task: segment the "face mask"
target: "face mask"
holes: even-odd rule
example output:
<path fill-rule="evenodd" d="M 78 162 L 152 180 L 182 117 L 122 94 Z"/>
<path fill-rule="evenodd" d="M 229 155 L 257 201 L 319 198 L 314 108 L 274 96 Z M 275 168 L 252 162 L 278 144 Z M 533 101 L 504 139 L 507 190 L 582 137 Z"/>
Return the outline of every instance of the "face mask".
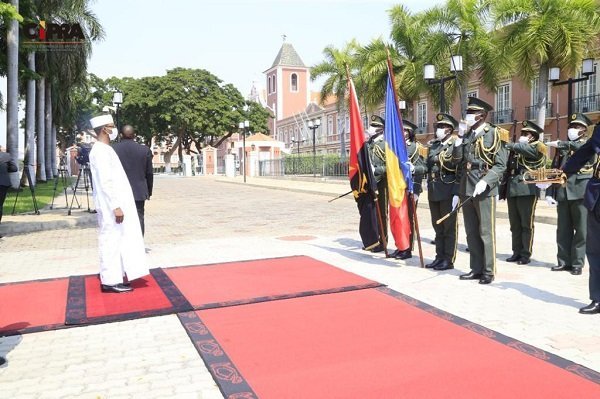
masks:
<path fill-rule="evenodd" d="M 112 142 L 113 141 L 117 138 L 118 133 L 118 129 L 116 128 L 112 128 L 110 133 L 109 134 L 109 138 Z"/>
<path fill-rule="evenodd" d="M 527 136 L 520 136 L 519 139 L 519 143 L 523 143 L 524 144 L 529 143 L 529 137 Z"/>
<path fill-rule="evenodd" d="M 446 129 L 442 128 L 437 128 L 436 131 L 436 137 L 438 140 L 442 140 L 446 135 Z"/>
<path fill-rule="evenodd" d="M 568 131 L 568 138 L 572 141 L 578 140 L 579 138 L 580 130 L 575 128 L 569 128 Z"/>
<path fill-rule="evenodd" d="M 476 115 L 474 114 L 466 114 L 465 119 L 466 122 L 468 127 L 472 127 L 477 121 L 476 120 Z"/>

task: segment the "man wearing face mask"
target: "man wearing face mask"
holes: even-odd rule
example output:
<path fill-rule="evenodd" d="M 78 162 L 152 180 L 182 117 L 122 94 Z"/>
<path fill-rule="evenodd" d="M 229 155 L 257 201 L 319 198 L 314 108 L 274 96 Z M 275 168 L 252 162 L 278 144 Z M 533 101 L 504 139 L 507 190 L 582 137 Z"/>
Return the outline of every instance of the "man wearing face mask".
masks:
<path fill-rule="evenodd" d="M 131 281 L 149 274 L 145 259 L 145 248 L 136 208 L 130 184 L 117 155 L 109 143 L 116 138 L 118 133 L 110 115 L 101 115 L 90 120 L 91 125 L 94 130 L 97 140 L 89 154 L 91 174 L 94 180 L 93 198 L 96 206 L 99 230 L 99 242 L 101 291 L 111 293 L 122 293 L 132 291 Z"/>
<path fill-rule="evenodd" d="M 505 260 L 522 265 L 530 263 L 534 233 L 534 220 L 538 194 L 538 188 L 533 184 L 525 184 L 523 175 L 527 171 L 531 171 L 545 167 L 547 150 L 545 145 L 539 141 L 539 136 L 543 133 L 543 129 L 531 121 L 522 121 L 521 134 L 518 143 L 507 143 L 507 149 L 513 151 L 516 157 L 514 166 L 509 165 L 510 171 L 508 175 L 508 193 L 507 197 L 509 220 L 512 239 L 512 256 Z"/>
<path fill-rule="evenodd" d="M 596 158 L 592 157 L 576 173 L 569 175 L 565 185 L 554 184 L 547 192 L 546 201 L 552 205 L 557 205 L 557 257 L 558 265 L 550 269 L 553 271 L 568 271 L 574 275 L 580 275 L 585 262 L 585 256 L 588 212 L 584 205 L 584 198 L 586 187 L 592 176 L 593 168 Z M 583 114 L 578 113 L 570 116 L 570 121 L 568 127 L 568 140 L 547 142 L 547 146 L 556 148 L 559 152 L 561 163 L 558 167 L 562 168 L 574 153 L 586 143 L 585 136 L 588 126 L 592 124 L 589 118 Z"/>
<path fill-rule="evenodd" d="M 422 181 L 426 171 L 425 160 L 424 158 L 427 152 L 427 148 L 425 147 L 416 140 L 416 131 L 419 127 L 409 120 L 403 119 L 402 122 L 407 152 L 408 161 L 407 163 L 413 179 L 413 193 L 415 205 L 422 191 Z M 411 225 L 411 246 L 403 250 L 397 249 L 392 255 L 394 258 L 403 260 L 411 258 L 414 245 L 415 232 L 414 213 L 412 201 L 409 201 L 409 217 Z"/>
<path fill-rule="evenodd" d="M 459 192 L 462 202 L 472 197 L 462 208 L 470 256 L 470 272 L 460 276 L 460 280 L 479 280 L 479 284 L 489 284 L 494 280 L 496 260 L 495 237 L 495 198 L 498 193 L 498 184 L 505 171 L 508 154 L 505 143 L 508 139 L 508 132 L 486 122 L 487 113 L 493 109 L 489 104 L 475 97 L 469 97 L 467 109 L 466 121 L 459 124 L 458 137 L 454 143 L 452 160 L 458 165 L 460 175 Z"/>
<path fill-rule="evenodd" d="M 382 230 L 385 235 L 385 242 L 388 243 L 388 230 L 387 226 L 388 212 L 388 202 L 387 181 L 386 166 L 385 143 L 383 136 L 383 131 L 385 122 L 384 119 L 377 115 L 372 115 L 370 126 L 374 130 L 374 134 L 369 137 L 367 144 L 374 177 L 377 184 L 378 193 L 377 194 L 378 206 L 380 213 L 383 226 Z M 373 252 L 379 252 L 383 251 L 383 244 L 381 241 L 378 246 L 371 250 Z"/>
<path fill-rule="evenodd" d="M 435 138 L 430 144 L 426 161 L 427 171 L 428 197 L 432 223 L 435 233 L 436 256 L 434 261 L 424 266 L 439 271 L 453 269 L 456 255 L 458 222 L 456 213 L 452 215 L 441 224 L 437 224 L 436 221 L 453 210 L 458 205 L 458 187 L 456 171 L 456 165 L 452 160 L 454 141 L 452 134 L 459 124 L 450 114 L 438 113 L 437 118 Z"/>

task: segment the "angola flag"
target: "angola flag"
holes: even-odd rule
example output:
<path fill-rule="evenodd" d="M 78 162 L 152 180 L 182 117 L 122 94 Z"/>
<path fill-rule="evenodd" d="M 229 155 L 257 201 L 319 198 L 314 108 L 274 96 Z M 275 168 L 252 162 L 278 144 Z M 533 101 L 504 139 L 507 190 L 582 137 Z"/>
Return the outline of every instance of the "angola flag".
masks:
<path fill-rule="evenodd" d="M 355 89 L 352 79 L 348 76 L 349 96 L 350 138 L 350 154 L 349 173 L 350 185 L 360 213 L 360 219 L 359 232 L 365 249 L 371 249 L 375 247 L 379 244 L 379 237 L 376 211 L 374 199 L 377 188 L 369 158 L 368 151 L 365 141 L 365 134 Z"/>
<path fill-rule="evenodd" d="M 408 158 L 402 123 L 396 104 L 396 95 L 391 76 L 391 72 L 388 65 L 388 74 L 385 107 L 385 117 L 384 138 L 386 146 L 386 170 L 388 187 L 390 228 L 397 248 L 403 250 L 410 248 L 411 244 L 411 223 L 409 217 L 409 194 L 413 189 L 413 182 L 408 164 Z"/>

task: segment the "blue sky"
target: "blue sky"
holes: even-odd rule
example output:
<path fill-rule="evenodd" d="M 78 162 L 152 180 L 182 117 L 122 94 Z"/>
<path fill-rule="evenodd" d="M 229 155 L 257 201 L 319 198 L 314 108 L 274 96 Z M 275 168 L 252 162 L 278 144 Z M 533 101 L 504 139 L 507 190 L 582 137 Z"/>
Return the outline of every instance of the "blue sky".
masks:
<path fill-rule="evenodd" d="M 200 68 L 208 70 L 226 82 L 234 84 L 244 96 L 248 94 L 253 80 L 258 79 L 264 85 L 263 71 L 270 67 L 281 45 L 283 33 L 309 67 L 321 61 L 323 48 L 329 44 L 340 47 L 355 37 L 362 45 L 379 36 L 387 38 L 389 34 L 389 21 L 387 10 L 399 2 L 374 0 L 217 0 L 101 0 L 91 5 L 104 27 L 107 35 L 102 42 L 95 44 L 89 66 L 91 72 L 103 78 L 131 76 L 138 77 L 165 74 L 166 70 L 175 67 Z M 432 0 L 409 0 L 401 2 L 411 10 L 418 11 L 440 3 Z"/>

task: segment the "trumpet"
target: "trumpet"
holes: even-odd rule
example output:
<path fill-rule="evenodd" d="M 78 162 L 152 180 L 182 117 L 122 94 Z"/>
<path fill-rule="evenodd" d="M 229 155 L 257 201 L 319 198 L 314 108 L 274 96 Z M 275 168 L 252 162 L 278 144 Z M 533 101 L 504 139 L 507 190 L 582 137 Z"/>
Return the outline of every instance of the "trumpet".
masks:
<path fill-rule="evenodd" d="M 566 181 L 566 176 L 562 170 L 558 169 L 549 169 L 542 168 L 530 171 L 525 171 L 523 175 L 524 183 L 527 184 L 553 184 L 557 183 L 563 185 Z"/>

